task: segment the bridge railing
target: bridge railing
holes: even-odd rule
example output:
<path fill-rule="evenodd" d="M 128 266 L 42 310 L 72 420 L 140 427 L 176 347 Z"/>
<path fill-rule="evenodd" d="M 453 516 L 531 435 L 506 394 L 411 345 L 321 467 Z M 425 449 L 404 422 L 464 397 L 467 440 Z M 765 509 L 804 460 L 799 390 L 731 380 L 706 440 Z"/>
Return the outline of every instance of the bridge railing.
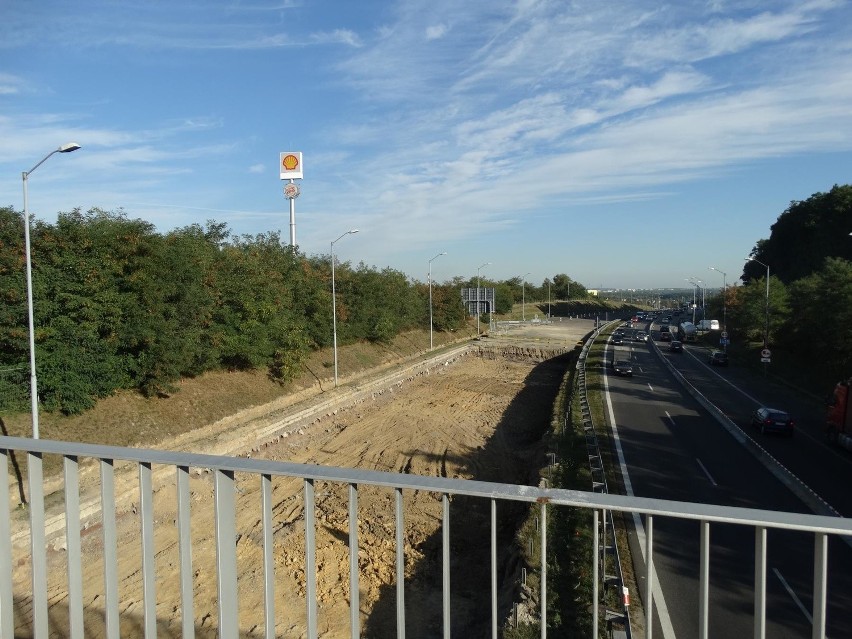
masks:
<path fill-rule="evenodd" d="M 707 637 L 706 605 L 709 586 L 709 526 L 719 523 L 747 526 L 755 530 L 755 638 L 765 629 L 766 593 L 766 535 L 769 528 L 811 532 L 814 546 L 813 637 L 824 637 L 827 587 L 828 538 L 833 535 L 852 536 L 852 521 L 833 517 L 620 496 L 600 493 L 300 464 L 266 460 L 6 437 L 0 437 L 0 472 L 7 478 L 15 452 L 27 457 L 29 568 L 31 579 L 24 588 L 14 572 L 10 490 L 0 491 L 0 637 L 65 636 L 76 639 L 86 637 L 84 596 L 80 468 L 81 460 L 92 460 L 100 469 L 98 520 L 102 528 L 103 597 L 96 614 L 102 617 L 105 637 L 118 638 L 127 604 L 119 600 L 119 582 L 128 576 L 119 573 L 119 558 L 129 552 L 125 539 L 119 547 L 116 498 L 116 463 L 135 465 L 139 527 L 136 573 L 142 576 L 139 636 L 156 637 L 158 627 L 157 564 L 155 560 L 154 467 L 160 485 L 164 476 L 176 493 L 176 544 L 178 548 L 180 602 L 170 617 L 181 617 L 181 637 L 195 637 L 197 612 L 195 608 L 189 483 L 191 470 L 203 469 L 212 473 L 215 534 L 215 553 L 216 611 L 216 633 L 225 639 L 248 636 L 240 623 L 237 542 L 238 507 L 235 474 L 253 476 L 260 484 L 260 534 L 263 605 L 253 612 L 253 636 L 276 637 L 275 561 L 273 554 L 273 480 L 281 477 L 296 478 L 301 484 L 305 548 L 304 555 L 305 637 L 319 637 L 316 482 L 331 482 L 348 492 L 349 635 L 360 636 L 362 611 L 359 599 L 359 489 L 373 486 L 392 494 L 395 524 L 395 609 L 397 638 L 406 636 L 405 493 L 424 490 L 440 497 L 441 624 L 443 636 L 449 639 L 453 616 L 450 529 L 465 522 L 450 518 L 450 500 L 458 495 L 490 502 L 490 581 L 480 587 L 491 590 L 490 624 L 493 638 L 500 632 L 497 510 L 511 503 L 537 504 L 539 511 L 541 637 L 546 637 L 548 616 L 548 546 L 561 540 L 548 538 L 547 516 L 552 509 L 567 508 L 591 509 L 595 528 L 600 525 L 602 512 L 621 512 L 644 516 L 646 565 L 644 602 L 647 628 L 653 628 L 654 522 L 658 517 L 700 521 L 700 595 L 702 622 L 698 635 Z M 56 605 L 55 575 L 50 575 L 48 533 L 51 508 L 46 508 L 43 469 L 44 457 L 61 456 L 64 476 L 63 545 L 68 563 L 61 576 L 64 583 L 62 629 L 51 621 L 51 606 Z M 598 534 L 591 534 L 595 546 L 591 558 L 599 557 Z M 587 602 L 595 617 L 600 613 L 597 600 Z M 587 569 L 598 580 L 597 561 Z"/>

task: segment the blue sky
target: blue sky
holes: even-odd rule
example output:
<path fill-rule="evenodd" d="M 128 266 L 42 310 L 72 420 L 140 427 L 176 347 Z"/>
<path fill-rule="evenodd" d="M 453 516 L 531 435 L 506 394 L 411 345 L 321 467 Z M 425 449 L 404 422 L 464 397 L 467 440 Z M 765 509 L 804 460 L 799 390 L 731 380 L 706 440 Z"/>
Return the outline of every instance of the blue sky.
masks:
<path fill-rule="evenodd" d="M 426 282 L 430 257 L 447 252 L 431 264 L 435 280 L 474 276 L 480 264 L 482 276 L 501 280 L 527 273 L 529 283 L 564 272 L 588 287 L 690 287 L 683 279 L 696 276 L 712 288 L 723 280 L 709 265 L 726 272 L 729 285 L 740 276 L 744 258 L 789 203 L 852 181 L 852 5 L 842 0 L 717 1 L 568 0 L 216 1 L 131 2 L 119 0 L 0 2 L 0 204 L 23 208 L 21 175 L 57 146 L 73 140 L 84 148 L 72 154 L 54 156 L 29 177 L 29 210 L 39 219 L 53 221 L 57 212 L 97 207 L 150 221 L 161 231 L 216 219 L 238 235 L 278 231 L 289 240 L 289 208 L 277 170 L 280 151 L 302 151 L 306 172 L 296 204 L 296 242 L 307 255 L 328 254 L 330 241 L 354 227 L 361 232 L 334 245 L 340 260 L 397 269 Z"/>

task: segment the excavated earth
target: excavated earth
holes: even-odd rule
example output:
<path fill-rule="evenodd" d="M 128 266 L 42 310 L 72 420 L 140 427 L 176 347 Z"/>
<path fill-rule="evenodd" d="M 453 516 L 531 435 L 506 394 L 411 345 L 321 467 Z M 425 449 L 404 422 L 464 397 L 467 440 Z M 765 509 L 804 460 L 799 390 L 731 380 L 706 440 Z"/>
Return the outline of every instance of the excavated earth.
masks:
<path fill-rule="evenodd" d="M 263 459 L 445 477 L 536 485 L 546 456 L 542 437 L 550 423 L 553 401 L 569 360 L 565 355 L 593 328 L 590 320 L 565 320 L 557 323 L 508 328 L 453 351 L 442 361 L 367 389 L 343 386 L 335 391 L 340 401 L 322 406 L 319 413 L 287 422 L 285 409 L 262 411 L 246 424 L 227 422 L 173 448 L 220 454 L 241 454 Z M 394 490 L 362 486 L 359 491 L 360 618 L 364 637 L 387 637 L 396 635 Z M 441 632 L 441 496 L 414 490 L 404 494 L 405 593 L 406 635 L 432 638 Z M 451 503 L 451 553 L 453 636 L 490 636 L 489 503 L 456 496 Z M 306 637 L 305 542 L 302 480 L 275 477 L 272 486 L 276 637 Z M 349 637 L 348 486 L 319 482 L 315 485 L 317 581 L 320 637 Z M 261 495 L 258 477 L 237 475 L 239 625 L 242 638 L 264 637 Z M 217 637 L 217 596 L 212 473 L 194 468 L 190 480 L 191 496 L 194 627 L 197 637 Z M 119 588 L 122 637 L 143 636 L 143 611 L 138 481 L 134 465 L 116 464 L 116 487 L 118 508 Z M 154 498 L 158 637 L 181 637 L 181 608 L 174 477 L 172 469 L 155 469 Z M 83 519 L 83 572 L 86 637 L 105 637 L 102 538 L 99 514 Z M 48 513 L 50 636 L 67 637 L 67 582 L 64 536 L 50 527 L 62 522 L 60 502 Z M 512 541 L 524 512 L 522 506 L 501 507 L 498 527 L 500 554 L 501 610 L 507 610 L 516 596 L 522 563 Z M 16 637 L 30 637 L 31 600 L 27 595 L 31 578 L 27 530 L 14 525 Z M 97 503 L 97 472 L 94 466 L 80 473 L 85 516 L 86 494 Z"/>

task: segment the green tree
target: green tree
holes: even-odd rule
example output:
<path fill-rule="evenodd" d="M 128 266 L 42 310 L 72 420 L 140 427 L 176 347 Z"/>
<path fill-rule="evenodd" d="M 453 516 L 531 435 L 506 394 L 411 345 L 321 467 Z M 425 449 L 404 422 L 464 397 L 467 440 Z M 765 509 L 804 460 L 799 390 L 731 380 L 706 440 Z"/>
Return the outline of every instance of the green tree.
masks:
<path fill-rule="evenodd" d="M 823 267 L 818 271 L 791 284 L 789 288 L 790 319 L 784 332 L 785 342 L 790 350 L 811 361 L 817 362 L 828 380 L 845 378 L 852 374 L 852 341 L 843 337 L 849 334 L 852 323 L 852 262 L 839 258 L 826 258 Z"/>

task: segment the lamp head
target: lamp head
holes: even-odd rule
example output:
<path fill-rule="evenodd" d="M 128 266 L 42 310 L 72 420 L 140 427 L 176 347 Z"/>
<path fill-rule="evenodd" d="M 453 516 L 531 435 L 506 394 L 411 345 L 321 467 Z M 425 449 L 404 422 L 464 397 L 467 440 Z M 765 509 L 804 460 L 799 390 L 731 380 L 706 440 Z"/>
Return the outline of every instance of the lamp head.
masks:
<path fill-rule="evenodd" d="M 352 229 L 347 232 L 350 234 L 354 234 L 359 232 L 359 229 Z"/>
<path fill-rule="evenodd" d="M 62 153 L 66 153 L 75 151 L 81 148 L 81 145 L 77 143 L 72 142 L 63 145 L 59 147 L 58 151 Z"/>

